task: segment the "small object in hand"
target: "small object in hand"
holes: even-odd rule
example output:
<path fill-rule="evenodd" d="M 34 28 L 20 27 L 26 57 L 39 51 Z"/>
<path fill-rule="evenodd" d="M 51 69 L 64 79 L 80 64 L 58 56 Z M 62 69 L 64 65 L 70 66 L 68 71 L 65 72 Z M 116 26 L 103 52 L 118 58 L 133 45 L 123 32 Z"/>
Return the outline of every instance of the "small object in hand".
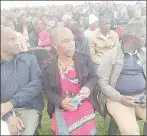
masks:
<path fill-rule="evenodd" d="M 133 103 L 138 104 L 140 105 L 144 103 L 140 101 L 140 102 L 135 101 L 135 102 Z"/>
<path fill-rule="evenodd" d="M 145 96 L 141 96 L 139 99 L 142 103 L 146 103 Z"/>
<path fill-rule="evenodd" d="M 81 103 L 82 99 L 80 95 L 76 95 L 72 100 L 72 102 L 71 103 L 77 107 L 80 103 Z"/>

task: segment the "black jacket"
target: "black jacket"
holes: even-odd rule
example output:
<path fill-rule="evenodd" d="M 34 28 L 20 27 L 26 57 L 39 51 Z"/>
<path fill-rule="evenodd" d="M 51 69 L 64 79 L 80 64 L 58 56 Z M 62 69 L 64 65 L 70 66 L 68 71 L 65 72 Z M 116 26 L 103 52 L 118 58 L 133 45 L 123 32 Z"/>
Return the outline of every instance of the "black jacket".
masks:
<path fill-rule="evenodd" d="M 42 72 L 43 88 L 45 95 L 48 99 L 48 103 L 47 107 L 48 109 L 48 113 L 52 118 L 52 113 L 54 112 L 55 108 L 56 105 L 59 109 L 62 101 L 62 99 L 60 96 L 60 84 L 59 77 L 57 60 L 57 56 L 53 56 L 46 64 L 42 66 Z M 89 99 L 92 105 L 94 106 L 95 110 L 101 113 L 99 102 L 95 99 L 97 99 L 97 95 L 94 93 L 97 93 L 98 90 L 94 88 L 96 88 L 97 80 L 98 80 L 97 75 L 93 67 L 93 63 L 91 59 L 91 58 L 86 55 L 78 54 L 80 53 L 75 53 L 75 58 L 74 56 L 75 61 L 75 65 L 78 76 L 79 81 L 82 88 L 84 86 L 89 88 L 91 92 Z"/>

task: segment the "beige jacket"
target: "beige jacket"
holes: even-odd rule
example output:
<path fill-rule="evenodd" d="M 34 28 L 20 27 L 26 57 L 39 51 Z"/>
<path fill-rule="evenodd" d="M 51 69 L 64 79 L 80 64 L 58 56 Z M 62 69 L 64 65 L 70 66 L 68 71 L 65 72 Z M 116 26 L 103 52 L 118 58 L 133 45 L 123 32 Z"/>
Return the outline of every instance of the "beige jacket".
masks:
<path fill-rule="evenodd" d="M 121 46 L 118 46 L 111 50 L 106 54 L 104 55 L 103 60 L 104 61 L 101 61 L 98 72 L 99 79 L 98 81 L 100 85 L 101 91 L 99 98 L 101 102 L 103 105 L 104 106 L 106 102 L 107 98 L 109 98 L 115 101 L 117 101 L 119 102 L 122 96 L 119 92 L 115 89 L 116 83 L 122 70 L 124 61 L 124 54 L 122 50 Z M 141 49 L 139 50 L 138 51 L 138 56 L 140 61 L 140 65 L 143 67 L 143 71 L 146 78 L 146 51 L 145 49 Z"/>
<path fill-rule="evenodd" d="M 100 29 L 98 29 L 95 33 L 95 34 L 89 42 L 90 51 L 93 62 L 97 64 L 101 64 L 100 63 L 102 59 L 103 55 L 111 49 L 119 45 L 119 38 L 117 33 L 111 30 L 110 31 L 108 35 L 106 37 L 101 34 Z"/>

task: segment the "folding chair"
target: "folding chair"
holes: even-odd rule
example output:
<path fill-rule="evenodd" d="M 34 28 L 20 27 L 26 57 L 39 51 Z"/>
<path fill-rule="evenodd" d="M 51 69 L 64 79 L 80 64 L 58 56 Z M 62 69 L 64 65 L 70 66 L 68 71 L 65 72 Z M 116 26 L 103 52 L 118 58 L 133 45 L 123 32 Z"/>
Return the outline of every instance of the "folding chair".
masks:
<path fill-rule="evenodd" d="M 35 55 L 38 63 L 41 69 L 42 64 L 43 66 L 43 61 L 47 61 L 50 57 L 50 54 L 48 50 L 44 48 L 35 47 L 37 48 L 32 48 L 27 51 Z M 39 124 L 34 134 L 35 135 L 39 135 L 38 131 L 39 127 L 40 129 L 41 127 L 42 113 L 39 117 Z"/>
<path fill-rule="evenodd" d="M 43 48 L 35 47 L 37 48 L 32 48 L 27 51 L 35 55 L 38 63 L 40 67 L 43 65 L 43 61 L 45 61 L 49 59 L 50 58 L 50 54 L 48 50 L 44 48 Z"/>

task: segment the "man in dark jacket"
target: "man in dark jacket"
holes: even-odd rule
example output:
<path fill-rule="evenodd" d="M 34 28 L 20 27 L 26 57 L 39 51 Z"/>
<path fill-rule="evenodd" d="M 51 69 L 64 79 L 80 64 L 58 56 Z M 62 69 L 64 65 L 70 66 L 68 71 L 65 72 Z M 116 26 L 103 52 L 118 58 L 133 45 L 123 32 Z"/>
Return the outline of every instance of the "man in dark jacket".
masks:
<path fill-rule="evenodd" d="M 75 46 L 74 37 L 71 31 L 67 28 L 59 27 L 61 28 L 55 28 L 52 33 L 52 40 L 53 44 L 56 49 L 57 53 L 57 55 L 53 56 L 44 66 L 43 64 L 42 70 L 43 88 L 46 98 L 47 96 L 48 102 L 47 106 L 48 110 L 48 113 L 52 119 L 51 122 L 51 129 L 57 134 L 56 130 L 54 128 L 55 118 L 56 118 L 58 123 L 56 125 L 58 124 L 58 133 L 61 134 L 73 134 L 76 130 L 73 131 L 68 133 L 60 133 L 60 127 L 61 125 L 63 131 L 65 132 L 67 130 L 64 130 L 62 126 L 64 126 L 64 122 L 60 123 L 58 121 L 63 117 L 58 118 L 59 112 L 64 112 L 64 110 L 66 110 L 66 114 L 70 114 L 72 110 L 74 113 L 78 112 L 81 107 L 83 106 L 85 101 L 88 101 L 89 105 L 90 105 L 96 109 L 94 110 L 100 111 L 98 105 L 99 107 L 99 105 L 95 103 L 93 95 L 97 82 L 97 75 L 94 70 L 93 67 L 93 63 L 89 56 L 75 52 Z M 78 106 L 78 108 L 71 103 L 73 99 L 73 96 L 77 95 L 79 92 L 79 88 L 80 90 L 80 96 L 82 99 L 81 105 Z M 90 124 L 90 121 L 88 120 L 88 123 L 84 121 L 87 121 L 83 119 L 83 123 L 78 128 L 78 129 L 86 123 Z M 72 72 L 78 73 L 77 74 L 77 76 L 72 77 Z M 83 134 L 87 132 L 87 131 L 91 131 L 91 128 L 90 128 L 84 132 L 78 132 Z M 76 85 L 80 86 L 78 89 L 71 86 L 78 86 Z M 64 119 L 67 124 L 68 120 Z M 94 120 L 93 116 L 90 120 Z M 86 119 L 89 115 L 89 114 L 85 117 Z M 65 81 L 67 81 L 67 85 L 66 83 L 64 84 Z M 55 117 L 56 112 L 58 115 Z M 82 107 L 85 109 L 88 107 Z M 72 116 L 71 114 L 71 118 L 75 118 Z M 93 134 L 95 134 L 95 131 L 93 131 Z M 80 122 L 80 116 L 79 118 L 78 122 L 79 120 Z"/>
<path fill-rule="evenodd" d="M 75 40 L 75 47 L 77 52 L 82 54 L 89 55 L 90 55 L 89 47 L 89 43 L 87 38 L 85 37 L 84 36 L 84 27 L 77 23 L 72 23 L 74 24 L 71 24 L 70 30 L 71 30 L 74 36 Z"/>
<path fill-rule="evenodd" d="M 15 32 L 8 28 L 2 28 L 1 33 L 1 120 L 5 121 L 7 123 L 9 131 L 11 135 L 15 135 L 19 134 L 26 135 L 33 135 L 37 128 L 39 123 L 39 116 L 41 113 L 43 109 L 43 102 L 42 91 L 41 93 L 42 87 L 41 72 L 35 56 L 30 53 L 24 52 L 20 52 L 19 43 L 18 45 L 17 37 Z"/>
<path fill-rule="evenodd" d="M 31 48 L 37 47 L 38 46 L 39 38 L 39 34 L 43 29 L 43 25 L 42 21 L 38 19 L 34 19 L 33 22 L 34 29 L 29 35 L 29 43 Z"/>

